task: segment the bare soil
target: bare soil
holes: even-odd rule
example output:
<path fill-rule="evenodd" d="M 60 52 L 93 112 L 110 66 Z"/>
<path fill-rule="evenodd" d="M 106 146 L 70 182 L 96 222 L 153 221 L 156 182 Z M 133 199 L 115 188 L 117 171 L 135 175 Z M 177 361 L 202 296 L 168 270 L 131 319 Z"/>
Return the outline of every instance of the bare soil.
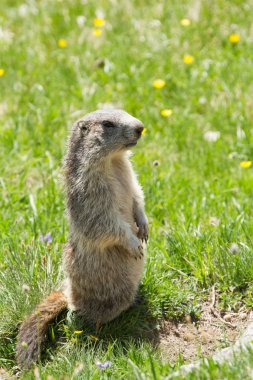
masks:
<path fill-rule="evenodd" d="M 210 303 L 203 304 L 201 316 L 198 322 L 193 322 L 190 316 L 186 316 L 185 321 L 181 323 L 175 323 L 175 321 L 163 320 L 160 325 L 159 338 L 159 345 L 163 357 L 171 362 L 176 361 L 181 354 L 183 360 L 190 361 L 195 360 L 203 356 L 207 357 L 212 355 L 217 350 L 231 345 L 237 340 L 248 324 L 253 321 L 253 314 L 249 311 L 241 310 L 237 313 L 229 313 L 223 314 Z"/>

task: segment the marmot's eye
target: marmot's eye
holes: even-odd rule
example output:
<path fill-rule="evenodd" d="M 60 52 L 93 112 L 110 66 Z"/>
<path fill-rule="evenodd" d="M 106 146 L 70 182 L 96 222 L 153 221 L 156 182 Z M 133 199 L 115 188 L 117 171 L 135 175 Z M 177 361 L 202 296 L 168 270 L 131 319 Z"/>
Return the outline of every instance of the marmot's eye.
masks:
<path fill-rule="evenodd" d="M 109 121 L 103 121 L 103 123 L 102 123 L 104 127 L 109 128 L 114 128 L 115 126 L 115 124 L 113 122 Z"/>

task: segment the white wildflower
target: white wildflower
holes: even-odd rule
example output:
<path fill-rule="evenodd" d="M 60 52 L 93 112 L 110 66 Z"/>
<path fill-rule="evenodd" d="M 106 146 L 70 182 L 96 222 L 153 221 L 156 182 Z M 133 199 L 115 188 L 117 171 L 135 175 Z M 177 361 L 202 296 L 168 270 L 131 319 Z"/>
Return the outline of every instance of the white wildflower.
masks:
<path fill-rule="evenodd" d="M 24 3 L 19 6 L 18 11 L 19 16 L 24 17 L 29 16 L 27 15 L 31 14 L 35 15 L 38 14 L 38 9 L 36 5 L 36 2 L 32 2 L 34 3 L 29 3 L 29 5 Z"/>
<path fill-rule="evenodd" d="M 7 44 L 11 43 L 13 39 L 14 33 L 7 29 L 2 29 L 4 28 L 0 27 L 0 42 L 6 43 Z"/>
<path fill-rule="evenodd" d="M 156 19 L 154 19 L 150 21 L 149 24 L 149 25 L 154 28 L 158 28 L 162 25 L 161 24 L 160 20 Z"/>
<path fill-rule="evenodd" d="M 237 128 L 237 139 L 240 140 L 244 138 L 246 137 L 244 136 L 246 136 L 244 131 L 243 130 L 239 125 Z"/>
<path fill-rule="evenodd" d="M 216 217 L 210 217 L 209 222 L 210 225 L 215 227 L 218 226 L 219 226 L 220 222 L 218 218 Z"/>
<path fill-rule="evenodd" d="M 86 21 L 86 17 L 82 15 L 78 16 L 77 15 L 76 21 L 79 27 L 83 27 Z"/>
<path fill-rule="evenodd" d="M 22 289 L 24 293 L 28 293 L 30 291 L 30 287 L 26 284 L 23 284 L 22 287 Z"/>
<path fill-rule="evenodd" d="M 83 363 L 77 363 L 75 368 L 74 371 L 73 375 L 76 376 L 80 374 L 80 371 L 81 373 L 84 367 Z"/>
<path fill-rule="evenodd" d="M 23 17 L 27 16 L 29 12 L 29 8 L 27 4 L 24 4 L 20 5 L 20 6 L 18 10 L 20 16 Z"/>
<path fill-rule="evenodd" d="M 203 96 L 202 95 L 199 99 L 199 104 L 203 105 L 207 103 L 207 99 Z"/>
<path fill-rule="evenodd" d="M 220 132 L 218 131 L 209 131 L 204 134 L 204 139 L 207 141 L 212 142 L 216 142 L 220 137 Z"/>
<path fill-rule="evenodd" d="M 6 113 L 8 109 L 8 106 L 6 102 L 2 102 L 4 103 L 0 103 L 0 117 L 4 116 Z"/>
<path fill-rule="evenodd" d="M 121 103 L 98 103 L 97 107 L 100 109 L 105 110 L 110 110 L 119 109 L 123 107 L 119 104 Z"/>
<path fill-rule="evenodd" d="M 239 247 L 237 243 L 232 243 L 229 248 L 229 252 L 232 254 L 237 254 L 239 250 Z"/>

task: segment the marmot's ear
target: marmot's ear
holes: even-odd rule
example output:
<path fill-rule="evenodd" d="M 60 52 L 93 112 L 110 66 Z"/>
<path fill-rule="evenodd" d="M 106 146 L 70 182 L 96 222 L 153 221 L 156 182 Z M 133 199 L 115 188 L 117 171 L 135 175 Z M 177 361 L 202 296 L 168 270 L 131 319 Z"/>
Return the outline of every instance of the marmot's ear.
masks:
<path fill-rule="evenodd" d="M 77 126 L 82 134 L 84 134 L 88 132 L 89 128 L 89 124 L 86 122 L 82 120 L 80 120 L 77 122 Z"/>

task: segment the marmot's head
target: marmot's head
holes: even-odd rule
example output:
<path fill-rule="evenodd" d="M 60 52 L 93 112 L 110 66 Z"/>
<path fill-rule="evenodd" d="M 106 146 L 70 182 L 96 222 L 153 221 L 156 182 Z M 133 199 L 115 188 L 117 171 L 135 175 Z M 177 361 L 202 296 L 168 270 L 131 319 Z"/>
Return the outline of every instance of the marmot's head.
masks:
<path fill-rule="evenodd" d="M 144 127 L 142 123 L 137 119 L 133 117 L 126 112 L 121 110 L 102 110 L 90 113 L 75 123 L 72 132 L 70 140 L 70 150 L 72 148 L 76 151 L 75 143 L 78 143 L 78 151 L 79 155 L 81 152 L 91 158 L 92 155 L 97 156 L 106 156 L 112 153 L 129 149 L 137 144 L 138 139 L 140 138 Z"/>

